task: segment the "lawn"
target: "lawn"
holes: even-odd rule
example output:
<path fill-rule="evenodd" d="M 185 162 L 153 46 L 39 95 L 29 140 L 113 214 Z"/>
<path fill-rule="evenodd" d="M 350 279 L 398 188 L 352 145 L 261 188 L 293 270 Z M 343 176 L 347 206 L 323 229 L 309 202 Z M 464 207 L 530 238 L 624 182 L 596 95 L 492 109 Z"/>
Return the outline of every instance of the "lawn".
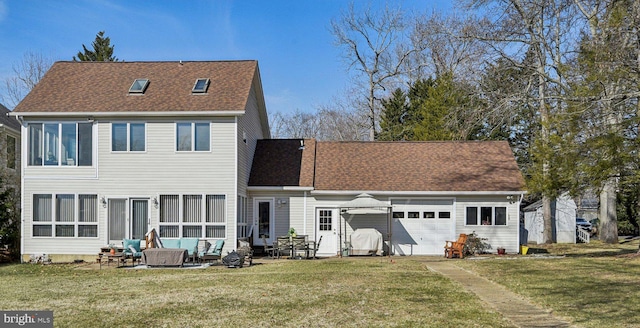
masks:
<path fill-rule="evenodd" d="M 95 264 L 37 265 L 28 264 L 0 266 L 0 310 L 53 310 L 55 327 L 232 327 L 236 326 L 273 327 L 513 327 L 507 321 L 473 295 L 461 290 L 458 284 L 426 269 L 424 261 L 439 261 L 443 258 L 420 257 L 371 258 L 367 257 L 305 261 L 281 260 L 263 260 L 258 265 L 237 269 L 216 266 L 203 269 L 98 269 Z M 574 245 L 552 245 L 543 249 L 552 257 L 526 256 L 491 256 L 481 260 L 466 259 L 449 261 L 497 282 L 582 327 L 640 327 L 640 257 L 632 255 L 638 247 L 638 240 L 631 243 L 611 246 L 598 243 Z"/>
<path fill-rule="evenodd" d="M 456 264 L 503 285 L 516 293 L 526 296 L 535 303 L 547 308 L 553 309 L 554 313 L 564 317 L 571 318 L 573 323 L 583 327 L 640 327 L 640 256 L 634 253 L 638 251 L 638 240 L 618 245 L 607 245 L 597 242 L 576 245 L 558 244 L 537 248 L 552 256 L 563 256 L 559 258 L 544 259 L 544 254 L 529 255 L 515 259 L 492 257 L 487 260 L 478 260 L 460 261 Z"/>
<path fill-rule="evenodd" d="M 219 266 L 202 269 L 149 269 L 143 270 L 121 269 L 88 269 L 86 265 L 7 265 L 0 267 L 0 310 L 53 310 L 55 327 L 232 327 L 236 326 L 261 327 L 497 327 L 512 327 L 500 315 L 486 308 L 478 299 L 463 291 L 450 281 L 426 269 L 424 263 L 408 258 L 395 258 L 393 263 L 386 258 L 331 259 L 310 261 L 278 260 L 264 260 L 262 264 L 238 269 L 230 269 Z"/>

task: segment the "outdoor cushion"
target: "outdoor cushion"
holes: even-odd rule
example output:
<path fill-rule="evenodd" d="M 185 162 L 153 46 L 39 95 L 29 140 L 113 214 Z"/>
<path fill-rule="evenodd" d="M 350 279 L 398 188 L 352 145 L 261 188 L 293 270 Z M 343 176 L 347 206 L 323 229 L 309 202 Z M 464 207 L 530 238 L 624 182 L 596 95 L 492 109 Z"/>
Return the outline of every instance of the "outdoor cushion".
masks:
<path fill-rule="evenodd" d="M 129 250 L 129 246 L 133 246 L 137 252 L 141 251 L 140 245 L 141 241 L 140 239 L 123 239 L 123 247 L 125 250 Z"/>
<path fill-rule="evenodd" d="M 163 248 L 181 248 L 180 245 L 180 239 L 163 239 L 162 242 Z"/>
<path fill-rule="evenodd" d="M 142 257 L 141 246 L 140 247 L 141 241 L 140 239 L 123 239 L 123 254 L 126 256 L 133 256 L 134 258 L 138 258 Z"/>
<path fill-rule="evenodd" d="M 199 240 L 198 238 L 181 238 L 180 241 L 180 248 L 183 248 L 188 250 L 189 256 L 193 256 L 197 251 Z"/>
<path fill-rule="evenodd" d="M 216 255 L 220 256 L 221 255 L 224 244 L 224 240 L 216 240 L 216 242 L 207 250 L 199 253 L 199 257 L 203 257 L 205 255 Z"/>

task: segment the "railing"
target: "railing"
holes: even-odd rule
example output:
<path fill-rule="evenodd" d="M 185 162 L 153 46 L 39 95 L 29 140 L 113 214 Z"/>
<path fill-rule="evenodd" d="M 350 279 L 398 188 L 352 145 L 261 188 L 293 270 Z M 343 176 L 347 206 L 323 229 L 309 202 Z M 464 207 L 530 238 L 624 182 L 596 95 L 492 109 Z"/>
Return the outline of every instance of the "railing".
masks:
<path fill-rule="evenodd" d="M 577 237 L 579 241 L 585 243 L 589 243 L 590 241 L 590 232 L 586 230 L 581 227 L 576 227 L 577 231 Z"/>

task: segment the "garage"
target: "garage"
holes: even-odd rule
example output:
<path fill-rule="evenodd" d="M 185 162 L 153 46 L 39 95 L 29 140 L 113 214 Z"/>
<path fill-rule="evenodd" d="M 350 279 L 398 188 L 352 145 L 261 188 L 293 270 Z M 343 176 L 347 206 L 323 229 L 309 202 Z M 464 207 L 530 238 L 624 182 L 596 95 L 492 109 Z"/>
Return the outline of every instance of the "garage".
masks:
<path fill-rule="evenodd" d="M 454 199 L 392 199 L 392 220 L 393 242 L 395 254 L 400 255 L 439 255 L 443 253 L 443 249 L 446 240 L 452 240 L 455 236 L 455 224 Z"/>

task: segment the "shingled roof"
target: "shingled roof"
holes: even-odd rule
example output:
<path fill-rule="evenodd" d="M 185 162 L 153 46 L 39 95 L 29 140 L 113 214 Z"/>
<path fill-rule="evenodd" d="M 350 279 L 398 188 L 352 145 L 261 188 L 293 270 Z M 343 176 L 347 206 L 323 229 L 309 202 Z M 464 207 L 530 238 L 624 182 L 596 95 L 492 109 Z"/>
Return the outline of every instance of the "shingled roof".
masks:
<path fill-rule="evenodd" d="M 524 181 L 507 142 L 497 141 L 480 142 L 476 141 L 464 142 L 318 142 L 311 149 L 298 150 L 295 140 L 271 140 L 258 143 L 249 186 L 308 186 L 309 176 L 313 176 L 313 185 L 314 190 L 339 191 L 414 191 L 437 192 L 468 192 L 523 191 Z M 304 162 L 299 160 L 313 149 L 314 166 L 309 165 L 311 153 Z M 298 157 L 292 155 L 295 151 Z"/>
<path fill-rule="evenodd" d="M 21 127 L 20 124 L 15 117 L 12 117 L 8 115 L 11 111 L 4 106 L 5 105 L 0 104 L 0 125 L 3 125 L 12 129 L 19 132 Z"/>
<path fill-rule="evenodd" d="M 249 185 L 253 186 L 304 187 L 312 187 L 313 183 L 316 145 L 316 140 L 288 139 L 266 139 L 264 140 L 258 140 L 254 156 L 252 168 L 249 180 Z"/>
<path fill-rule="evenodd" d="M 209 111 L 244 111 L 249 97 L 252 84 L 259 76 L 257 61 L 215 61 L 179 62 L 56 62 L 36 86 L 15 109 L 15 112 L 32 113 L 114 112 Z M 149 79 L 149 84 L 144 94 L 130 94 L 129 89 L 135 79 Z M 209 92 L 197 94 L 191 92 L 196 79 L 210 78 Z"/>

